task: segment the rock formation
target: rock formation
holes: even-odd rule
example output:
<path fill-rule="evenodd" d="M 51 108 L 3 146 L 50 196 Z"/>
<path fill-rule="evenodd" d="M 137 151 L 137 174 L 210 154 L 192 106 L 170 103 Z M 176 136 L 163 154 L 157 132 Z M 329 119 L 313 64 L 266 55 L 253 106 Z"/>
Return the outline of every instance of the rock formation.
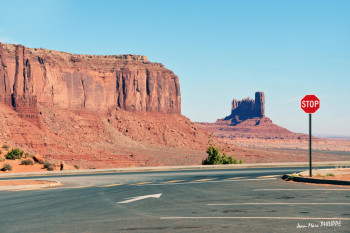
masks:
<path fill-rule="evenodd" d="M 179 81 L 177 76 L 161 64 L 149 62 L 146 56 L 132 55 L 101 56 L 73 54 L 44 49 L 27 48 L 21 45 L 0 44 L 0 141 L 13 148 L 18 147 L 33 154 L 38 154 L 56 163 L 64 161 L 68 164 L 74 163 L 84 168 L 173 165 L 200 164 L 205 155 L 209 134 L 199 128 L 187 118 L 181 115 L 181 103 Z"/>
<path fill-rule="evenodd" d="M 301 134 L 295 134 L 288 130 L 273 123 L 270 118 L 265 116 L 265 98 L 263 92 L 255 92 L 255 100 L 248 97 L 242 100 L 237 100 L 235 99 L 232 101 L 231 114 L 223 119 L 219 119 L 214 123 L 199 123 L 206 131 L 213 133 L 216 137 L 228 140 L 245 139 L 255 139 L 253 138 L 266 139 L 305 139 L 305 135 Z"/>
<path fill-rule="evenodd" d="M 226 121 L 231 120 L 231 125 L 235 125 L 242 122 L 243 121 L 257 117 L 260 118 L 265 117 L 265 102 L 264 93 L 262 92 L 256 92 L 255 95 L 255 100 L 254 100 L 250 98 L 249 97 L 242 100 L 238 100 L 234 99 L 232 103 L 231 115 L 228 116 L 223 119 Z"/>
<path fill-rule="evenodd" d="M 146 56 L 132 55 L 103 56 L 79 55 L 43 49 L 37 49 L 27 48 L 21 45 L 4 44 L 0 43 L 0 102 L 4 103 L 16 110 L 20 116 L 40 126 L 39 113 L 37 103 L 55 107 L 80 110 L 101 111 L 107 111 L 116 107 L 126 110 L 133 110 L 149 112 L 181 113 L 181 107 L 180 90 L 178 78 L 173 72 L 165 68 L 162 64 L 149 62 Z"/>

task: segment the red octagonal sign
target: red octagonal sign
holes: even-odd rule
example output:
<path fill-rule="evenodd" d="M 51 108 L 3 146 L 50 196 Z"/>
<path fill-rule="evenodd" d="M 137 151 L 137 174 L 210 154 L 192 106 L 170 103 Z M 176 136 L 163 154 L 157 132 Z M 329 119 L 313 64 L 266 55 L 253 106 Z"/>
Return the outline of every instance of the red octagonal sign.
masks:
<path fill-rule="evenodd" d="M 301 108 L 307 113 L 314 113 L 319 109 L 320 105 L 320 100 L 314 95 L 306 95 L 301 101 Z"/>

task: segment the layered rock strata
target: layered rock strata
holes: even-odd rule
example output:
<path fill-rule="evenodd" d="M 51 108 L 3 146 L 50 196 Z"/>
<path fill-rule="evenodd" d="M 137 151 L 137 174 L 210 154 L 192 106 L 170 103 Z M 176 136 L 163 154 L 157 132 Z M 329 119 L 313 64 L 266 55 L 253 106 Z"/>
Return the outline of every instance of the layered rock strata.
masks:
<path fill-rule="evenodd" d="M 148 112 L 181 113 L 181 101 L 178 77 L 171 71 L 165 68 L 162 64 L 149 62 L 146 56 L 134 55 L 101 56 L 89 55 L 79 55 L 43 49 L 37 49 L 27 48 L 21 45 L 4 44 L 0 43 L 0 101 L 12 107 L 23 117 L 39 125 L 40 121 L 37 105 L 39 103 L 54 107 L 79 110 L 101 111 L 106 112 L 116 107 L 121 109 Z"/>

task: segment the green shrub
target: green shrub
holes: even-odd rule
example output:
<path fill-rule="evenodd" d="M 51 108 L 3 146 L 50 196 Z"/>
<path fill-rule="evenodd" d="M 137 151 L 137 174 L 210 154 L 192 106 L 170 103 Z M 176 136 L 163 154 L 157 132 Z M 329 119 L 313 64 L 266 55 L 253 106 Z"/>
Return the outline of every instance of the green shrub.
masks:
<path fill-rule="evenodd" d="M 80 166 L 78 165 L 74 165 L 74 169 L 75 168 L 79 170 L 80 168 Z"/>
<path fill-rule="evenodd" d="M 6 159 L 12 159 L 10 160 L 21 159 L 22 157 L 24 152 L 19 149 L 20 148 L 16 148 L 14 149 L 13 149 L 5 155 Z"/>
<path fill-rule="evenodd" d="M 25 159 L 27 160 L 22 160 L 21 163 L 21 165 L 34 165 L 34 161 L 31 159 Z"/>
<path fill-rule="evenodd" d="M 6 162 L 1 170 L 4 171 L 9 171 L 13 169 L 13 166 L 11 164 L 7 163 Z"/>
<path fill-rule="evenodd" d="M 222 157 L 219 152 L 219 149 L 212 145 L 208 147 L 206 153 L 207 151 L 208 157 L 204 160 L 202 162 L 203 165 L 214 164 L 222 164 Z"/>
<path fill-rule="evenodd" d="M 49 171 L 53 171 L 55 166 L 54 164 L 49 162 L 45 162 L 43 166 L 43 168 L 48 170 Z"/>
<path fill-rule="evenodd" d="M 205 165 L 214 164 L 212 165 L 219 164 L 234 164 L 243 163 L 242 159 L 238 162 L 236 158 L 234 158 L 231 156 L 226 156 L 226 154 L 224 152 L 221 156 L 219 148 L 216 147 L 212 145 L 208 147 L 207 150 L 208 157 L 202 161 L 202 164 Z"/>
<path fill-rule="evenodd" d="M 5 144 L 2 146 L 3 149 L 8 150 L 9 148 L 9 146 Z"/>

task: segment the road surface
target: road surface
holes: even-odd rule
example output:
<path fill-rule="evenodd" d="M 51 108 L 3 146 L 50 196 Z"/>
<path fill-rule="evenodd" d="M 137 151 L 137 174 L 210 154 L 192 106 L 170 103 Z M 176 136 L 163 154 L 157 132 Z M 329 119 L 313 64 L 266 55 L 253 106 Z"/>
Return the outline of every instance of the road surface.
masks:
<path fill-rule="evenodd" d="M 0 192 L 0 224 L 1 232 L 350 232 L 350 187 L 321 186 L 283 181 L 278 177 L 282 174 L 304 171 L 304 168 L 250 168 L 247 169 L 143 172 L 81 175 L 73 176 L 41 177 L 36 179 L 47 179 L 59 181 L 65 186 L 38 190 L 32 190 L 12 192 Z"/>

